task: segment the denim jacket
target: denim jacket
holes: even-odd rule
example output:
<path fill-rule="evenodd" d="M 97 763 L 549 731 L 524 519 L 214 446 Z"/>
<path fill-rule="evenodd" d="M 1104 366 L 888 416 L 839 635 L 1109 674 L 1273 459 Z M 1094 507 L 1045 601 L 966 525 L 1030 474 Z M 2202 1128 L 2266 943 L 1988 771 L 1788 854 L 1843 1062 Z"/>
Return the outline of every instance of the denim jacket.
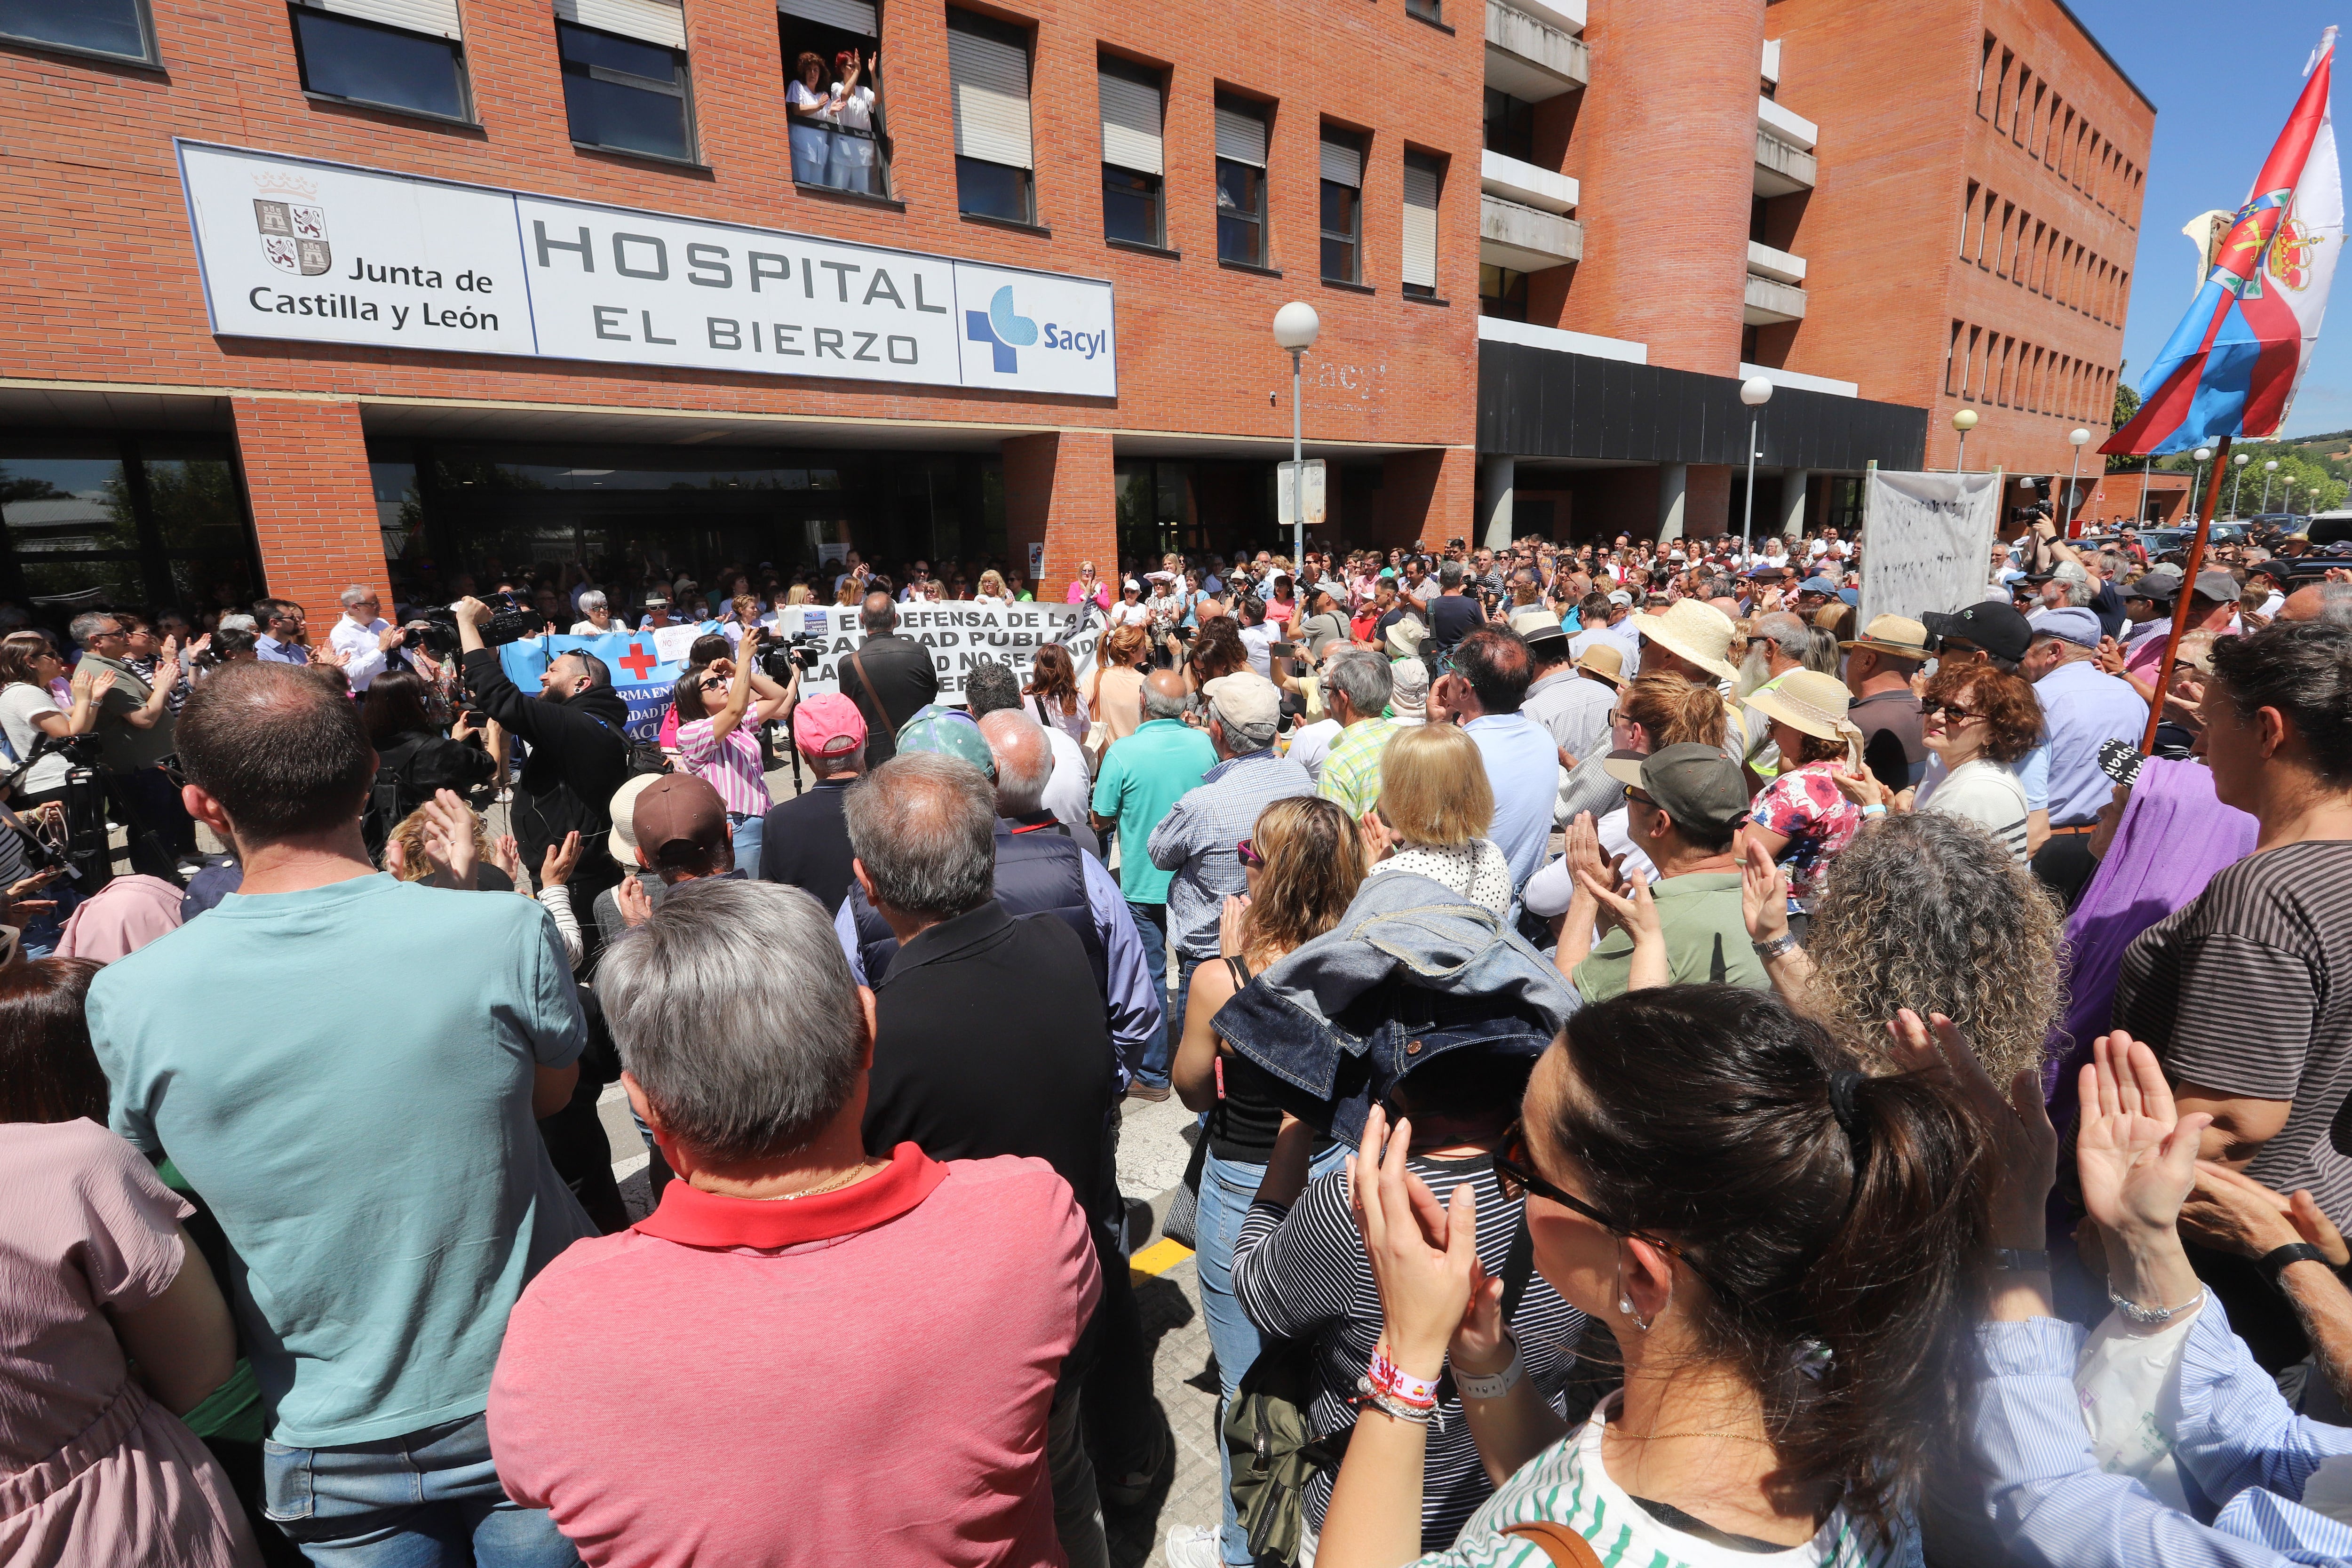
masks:
<path fill-rule="evenodd" d="M 1213 1026 L 1234 1051 L 1271 1074 L 1283 1108 L 1338 1138 L 1359 1139 L 1370 1110 L 1409 1073 L 1454 1050 L 1478 1046 L 1533 1057 L 1547 1047 L 1580 1002 L 1552 964 L 1491 911 L 1423 876 L 1396 872 L 1368 878 L 1335 929 L 1301 946 L 1247 984 L 1217 1012 Z"/>

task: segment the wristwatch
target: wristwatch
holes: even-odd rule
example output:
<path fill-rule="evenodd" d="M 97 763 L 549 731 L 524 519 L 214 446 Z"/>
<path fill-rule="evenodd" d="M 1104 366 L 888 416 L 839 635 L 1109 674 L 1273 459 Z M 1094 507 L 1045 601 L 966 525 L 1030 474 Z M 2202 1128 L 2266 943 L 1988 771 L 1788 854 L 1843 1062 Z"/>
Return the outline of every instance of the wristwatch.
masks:
<path fill-rule="evenodd" d="M 1768 961 L 1778 958 L 1798 948 L 1800 944 L 1793 933 L 1785 931 L 1780 935 L 1766 941 L 1752 941 L 1751 945 L 1759 956 Z"/>
<path fill-rule="evenodd" d="M 2312 1259 L 2332 1268 L 2325 1252 L 2316 1246 L 2307 1242 L 2297 1242 L 2274 1248 L 2256 1260 L 2257 1268 L 2274 1289 L 2284 1294 L 2282 1276 L 2284 1269 L 2294 1262 Z"/>

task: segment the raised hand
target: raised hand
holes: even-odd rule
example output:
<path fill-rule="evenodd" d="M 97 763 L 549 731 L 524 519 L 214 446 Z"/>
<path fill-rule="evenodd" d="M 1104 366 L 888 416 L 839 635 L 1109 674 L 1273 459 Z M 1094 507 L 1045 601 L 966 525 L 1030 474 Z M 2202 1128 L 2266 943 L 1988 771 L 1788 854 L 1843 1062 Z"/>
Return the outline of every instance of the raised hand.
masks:
<path fill-rule="evenodd" d="M 1447 1205 L 1440 1205 L 1407 1163 L 1411 1122 L 1401 1120 L 1391 1136 L 1384 1111 L 1375 1107 L 1369 1114 L 1358 1153 L 1349 1158 L 1348 1168 L 1355 1215 L 1381 1297 L 1388 1350 L 1402 1369 L 1417 1376 L 1435 1377 L 1470 1305 L 1475 1253 L 1475 1195 L 1469 1182 L 1456 1186 Z"/>
<path fill-rule="evenodd" d="M 541 889 L 566 885 L 580 857 L 580 834 L 574 830 L 567 833 L 562 844 L 549 847 L 543 860 L 541 876 Z"/>
<path fill-rule="evenodd" d="M 2172 1231 L 2195 1181 L 2199 1136 L 2212 1118 L 2201 1113 L 2179 1117 L 2168 1085 L 2150 1048 L 2120 1030 L 2093 1041 L 2094 1061 L 2082 1068 L 2079 1089 L 2083 1110 L 2077 1141 L 2079 1170 L 2085 1208 L 2104 1227 L 2122 1237 Z"/>
<path fill-rule="evenodd" d="M 470 890 L 476 888 L 476 826 L 473 813 L 455 793 L 443 788 L 425 805 L 423 843 L 436 882 L 445 888 Z"/>
<path fill-rule="evenodd" d="M 1743 917 L 1754 942 L 1768 942 L 1788 934 L 1788 875 L 1774 860 L 1769 847 L 1744 826 L 1738 831 L 1738 850 L 1741 864 Z"/>

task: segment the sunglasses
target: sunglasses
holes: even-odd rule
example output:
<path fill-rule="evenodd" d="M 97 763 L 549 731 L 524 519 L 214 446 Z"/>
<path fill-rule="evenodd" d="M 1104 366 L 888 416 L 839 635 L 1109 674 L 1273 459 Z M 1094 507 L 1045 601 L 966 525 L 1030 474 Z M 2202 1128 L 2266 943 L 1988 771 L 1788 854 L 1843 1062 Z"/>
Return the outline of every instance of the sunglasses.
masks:
<path fill-rule="evenodd" d="M 1237 842 L 1235 851 L 1240 864 L 1248 868 L 1262 868 L 1265 863 L 1264 857 L 1255 850 L 1251 840 L 1245 838 Z"/>
<path fill-rule="evenodd" d="M 1628 801 L 1654 808 L 1659 808 L 1655 800 L 1633 786 L 1626 786 L 1625 795 Z"/>
<path fill-rule="evenodd" d="M 1594 1205 L 1544 1180 L 1534 1169 L 1523 1123 L 1516 1121 L 1506 1131 L 1493 1160 L 1499 1192 L 1507 1203 L 1531 1196 L 1540 1197 L 1572 1211 L 1614 1235 L 1644 1241 L 1685 1263 L 1717 1294 L 1731 1301 L 1738 1297 L 1715 1279 L 1679 1246 L 1654 1234 L 1622 1225 Z"/>
<path fill-rule="evenodd" d="M 1922 718 L 1932 718 L 1940 715 L 1948 716 L 1955 721 L 1985 717 L 1982 713 L 1966 710 L 1953 702 L 1930 702 L 1924 705 L 1922 710 Z"/>

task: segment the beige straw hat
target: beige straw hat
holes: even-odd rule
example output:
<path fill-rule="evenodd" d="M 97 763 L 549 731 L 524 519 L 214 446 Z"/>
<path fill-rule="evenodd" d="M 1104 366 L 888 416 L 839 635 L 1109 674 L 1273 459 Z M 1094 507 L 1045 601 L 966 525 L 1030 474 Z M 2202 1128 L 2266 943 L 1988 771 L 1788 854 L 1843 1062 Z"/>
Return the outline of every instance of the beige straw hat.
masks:
<path fill-rule="evenodd" d="M 1845 684 L 1826 674 L 1802 668 L 1789 671 L 1770 687 L 1758 690 L 1746 700 L 1750 706 L 1801 732 L 1820 738 L 1843 741 L 1847 745 L 1849 764 L 1859 767 L 1864 734 L 1846 716 L 1853 698 Z"/>
<path fill-rule="evenodd" d="M 1919 621 L 1890 615 L 1873 616 L 1861 637 L 1845 641 L 1841 646 L 1849 650 L 1865 647 L 1901 658 L 1924 661 L 1929 657 L 1927 627 Z"/>
<path fill-rule="evenodd" d="M 1737 673 L 1727 654 L 1737 629 L 1730 618 L 1711 605 L 1696 599 L 1685 598 L 1670 604 L 1663 613 L 1643 613 L 1633 616 L 1633 625 L 1640 635 L 1727 680 Z"/>

